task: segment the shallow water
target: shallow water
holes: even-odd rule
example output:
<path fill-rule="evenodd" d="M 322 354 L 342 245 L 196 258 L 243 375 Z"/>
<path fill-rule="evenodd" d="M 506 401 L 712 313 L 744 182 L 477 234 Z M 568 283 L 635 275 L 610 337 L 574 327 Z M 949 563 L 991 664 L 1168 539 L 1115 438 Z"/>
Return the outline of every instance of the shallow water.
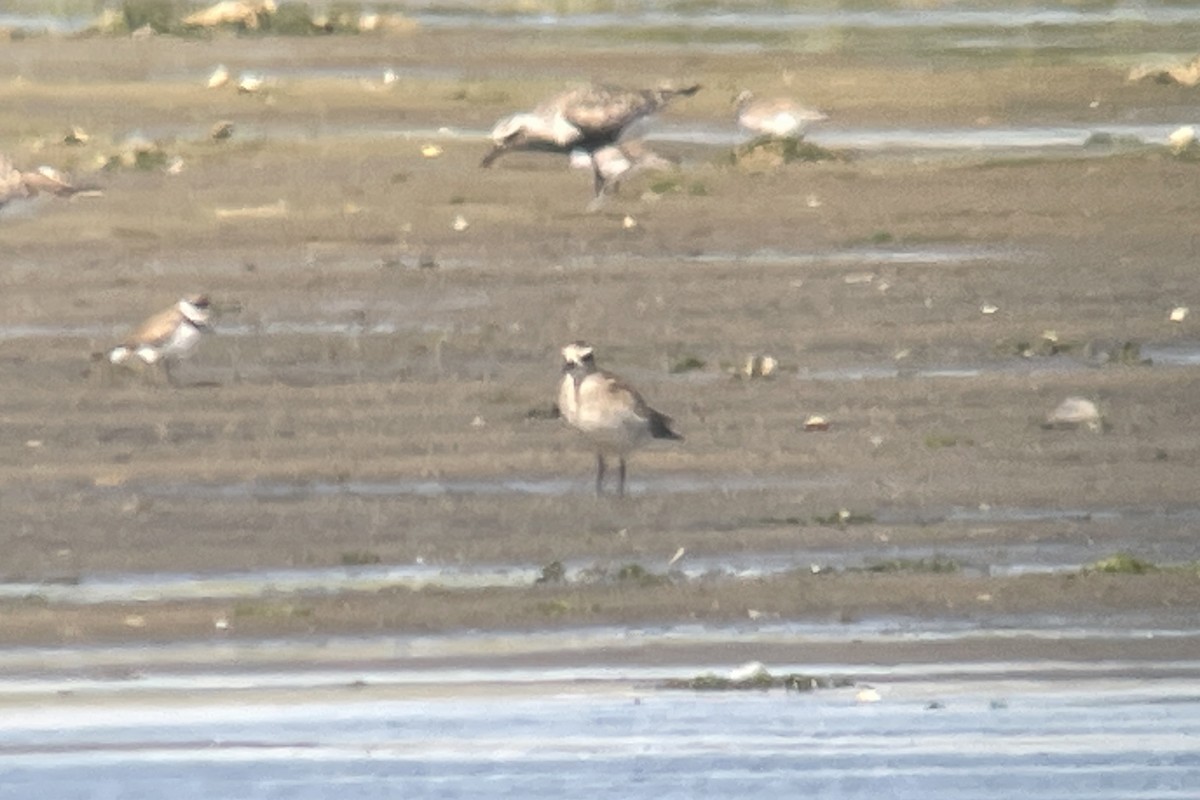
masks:
<path fill-rule="evenodd" d="M 1000 125 L 941 128 L 849 128 L 830 123 L 815 126 L 804 136 L 806 141 L 839 151 L 851 151 L 863 156 L 907 155 L 915 152 L 927 155 L 965 153 L 1039 155 L 1103 155 L 1117 151 L 1166 144 L 1169 134 L 1193 120 L 1186 119 L 1140 124 L 1096 123 L 1092 125 L 1073 124 L 1026 126 Z M 247 123 L 239 125 L 239 139 L 277 141 L 348 138 L 401 139 L 408 141 L 455 141 L 484 143 L 491 133 L 484 129 L 357 124 L 352 126 L 316 121 L 308 125 L 258 125 Z M 732 125 L 684 123 L 659 120 L 645 134 L 646 141 L 670 144 L 688 144 L 727 149 L 747 142 L 752 138 Z M 186 126 L 157 126 L 128 133 L 162 139 L 203 140 L 210 136 L 208 127 Z M 201 84 L 204 76 L 195 76 L 194 83 Z M 304 75 L 293 75 L 291 79 L 302 79 Z"/>
<path fill-rule="evenodd" d="M 477 2 L 441 3 L 406 2 L 398 7 L 385 1 L 374 6 L 382 11 L 400 11 L 426 28 L 486 27 L 507 30 L 683 28 L 752 32 L 843 30 L 933 30 L 990 29 L 996 31 L 1031 29 L 1046 31 L 1124 24 L 1152 27 L 1170 27 L 1200 23 L 1200 10 L 1188 4 L 1146 2 L 1084 5 L 1048 2 L 1040 4 L 998 7 L 988 3 L 922 5 L 916 8 L 896 8 L 883 1 L 872 7 L 856 4 L 780 11 L 770 3 L 741 3 L 736 11 L 699 9 L 689 3 L 674 4 L 657 2 L 621 3 L 622 11 L 609 13 L 550 13 L 533 7 L 525 13 L 494 13 L 495 5 Z M 81 30 L 91 22 L 91 17 L 42 14 L 0 13 L 0 25 L 31 31 L 71 32 Z"/>
<path fill-rule="evenodd" d="M 542 574 L 545 564 L 501 564 L 445 565 L 420 563 L 198 573 L 106 573 L 79 575 L 62 582 L 0 581 L 0 599 L 23 600 L 35 597 L 47 603 L 88 604 L 260 598 L 294 594 L 327 594 L 341 592 L 372 592 L 397 588 L 419 589 L 431 586 L 453 589 L 532 586 Z M 800 548 L 780 553 L 727 553 L 700 556 L 688 554 L 672 565 L 665 559 L 637 562 L 652 573 L 668 573 L 685 580 L 750 580 L 796 570 L 810 571 L 887 569 L 889 564 L 903 564 L 953 563 L 964 575 L 1001 576 L 1074 572 L 1117 551 L 1126 552 L 1160 566 L 1200 562 L 1200 543 L 1191 537 L 1146 539 L 1137 533 L 1126 539 L 1096 544 L 1084 538 L 1061 542 L 1021 544 L 949 543 L 942 545 L 890 545 L 882 542 L 831 549 Z M 1147 522 L 1200 520 L 1200 508 L 1150 509 L 1095 508 L 1087 509 L 995 508 L 983 509 L 952 508 L 914 512 L 881 511 L 874 516 L 881 525 L 927 525 L 948 521 L 996 525 L 1045 522 L 1129 521 L 1131 530 L 1142 530 Z M 615 566 L 598 560 L 564 562 L 564 578 L 571 582 L 591 580 L 594 569 Z M 187 495 L 189 486 L 170 486 L 170 496 Z"/>
<path fill-rule="evenodd" d="M 287 700 L 209 698 L 183 688 L 145 703 L 110 697 L 102 703 L 42 702 L 0 718 L 0 798 L 54 797 L 58 800 L 105 797 L 238 798 L 326 798 L 332 790 L 351 797 L 493 797 L 552 798 L 612 795 L 628 798 L 758 797 L 1043 798 L 1191 798 L 1200 782 L 1200 699 L 1176 676 L 1138 664 L 1138 678 L 1102 675 L 1036 683 L 993 676 L 890 682 L 885 672 L 870 678 L 881 700 L 858 703 L 855 688 L 789 695 L 779 691 L 715 694 L 657 691 L 619 669 L 598 672 L 604 686 L 552 687 L 530 695 L 495 685 L 431 697 L 404 699 L 344 696 L 335 701 L 295 693 Z"/>

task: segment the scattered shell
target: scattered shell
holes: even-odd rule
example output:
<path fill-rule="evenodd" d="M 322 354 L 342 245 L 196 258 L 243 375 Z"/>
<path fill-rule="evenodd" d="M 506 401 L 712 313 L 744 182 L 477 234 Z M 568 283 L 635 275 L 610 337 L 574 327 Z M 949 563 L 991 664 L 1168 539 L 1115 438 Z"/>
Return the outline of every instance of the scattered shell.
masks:
<path fill-rule="evenodd" d="M 747 377 L 768 377 L 775 373 L 778 367 L 778 361 L 769 355 L 751 355 L 747 359 L 743 367 L 743 374 Z"/>
<path fill-rule="evenodd" d="M 420 149 L 421 155 L 426 158 L 437 158 L 443 154 L 443 148 L 435 144 L 423 144 Z"/>
<path fill-rule="evenodd" d="M 121 486 L 126 482 L 127 478 L 124 474 L 114 473 L 98 474 L 93 480 L 94 487 L 108 488 Z"/>
<path fill-rule="evenodd" d="M 686 553 L 686 548 L 681 546 L 667 563 L 667 566 L 670 567 L 677 563 Z"/>
<path fill-rule="evenodd" d="M 128 627 L 135 628 L 143 628 L 146 624 L 146 618 L 140 615 L 133 614 L 131 615 L 127 615 L 122 622 Z"/>
<path fill-rule="evenodd" d="M 252 207 L 228 208 L 218 208 L 213 211 L 219 219 L 236 219 L 240 218 L 259 219 L 281 218 L 288 215 L 288 207 L 286 201 L 280 200 L 275 203 Z"/>
<path fill-rule="evenodd" d="M 457 232 L 465 232 L 469 227 L 470 223 L 462 215 L 458 215 L 453 222 L 452 225 L 453 230 Z"/>
<path fill-rule="evenodd" d="M 214 620 L 214 628 L 223 631 L 228 629 L 230 625 L 228 619 L 224 617 L 221 617 Z"/>
<path fill-rule="evenodd" d="M 247 73 L 243 73 L 239 78 L 237 86 L 237 92 L 245 94 L 252 94 L 261 91 L 265 85 L 265 79 L 261 76 Z"/>
<path fill-rule="evenodd" d="M 844 276 L 843 280 L 846 285 L 862 285 L 871 283 L 876 279 L 875 273 L 863 272 L 861 273 L 852 273 Z"/>
<path fill-rule="evenodd" d="M 231 73 L 223 64 L 216 67 L 207 80 L 206 87 L 210 89 L 216 89 L 228 84 L 231 78 Z"/>
<path fill-rule="evenodd" d="M 1189 308 L 1184 306 L 1177 306 L 1170 312 L 1169 319 L 1171 322 L 1178 323 L 1183 322 L 1188 316 L 1190 312 Z"/>
<path fill-rule="evenodd" d="M 481 428 L 486 426 L 486 421 L 482 417 L 477 415 L 471 421 L 470 426 L 476 428 Z"/>
<path fill-rule="evenodd" d="M 43 446 L 43 440 L 31 439 L 25 442 L 25 447 L 33 449 L 39 448 Z"/>
<path fill-rule="evenodd" d="M 234 125 L 231 121 L 223 120 L 214 124 L 210 131 L 210 137 L 214 140 L 220 141 L 228 139 L 232 137 L 234 130 Z"/>
<path fill-rule="evenodd" d="M 808 208 L 813 209 L 821 207 L 824 203 L 814 194 L 810 194 L 806 196 L 805 203 Z"/>
<path fill-rule="evenodd" d="M 1047 417 L 1043 427 L 1059 429 L 1070 429 L 1085 426 L 1092 430 L 1099 430 L 1102 424 L 1102 419 L 1099 411 L 1095 403 L 1085 398 L 1073 396 L 1064 399 Z"/>
<path fill-rule="evenodd" d="M 625 229 L 632 229 L 638 227 L 638 222 L 631 215 L 626 215 L 623 220 L 622 224 Z"/>
<path fill-rule="evenodd" d="M 865 686 L 856 693 L 855 698 L 858 703 L 872 703 L 879 702 L 882 698 L 880 692 L 874 688 L 869 686 Z"/>
<path fill-rule="evenodd" d="M 830 422 L 823 416 L 814 414 L 809 416 L 805 421 L 803 427 L 806 432 L 823 431 L 828 431 L 830 428 Z"/>
<path fill-rule="evenodd" d="M 386 86 L 394 84 L 398 81 L 398 76 L 394 69 L 390 68 L 384 70 L 382 78 L 382 83 Z"/>
<path fill-rule="evenodd" d="M 184 160 L 179 156 L 173 156 L 170 160 L 165 168 L 166 174 L 175 175 L 179 175 L 184 171 L 185 165 Z"/>
<path fill-rule="evenodd" d="M 1190 125 L 1179 127 L 1168 136 L 1168 144 L 1171 150 L 1177 154 L 1181 153 L 1189 148 L 1196 140 L 1196 131 L 1194 127 Z"/>
<path fill-rule="evenodd" d="M 63 137 L 63 143 L 69 145 L 82 145 L 87 144 L 90 140 L 90 134 L 80 127 L 76 126 L 72 126 Z"/>
<path fill-rule="evenodd" d="M 769 678 L 770 674 L 765 665 L 757 661 L 752 661 L 737 667 L 731 670 L 728 675 L 729 680 L 736 682 L 750 681 L 756 679 Z"/>
<path fill-rule="evenodd" d="M 984 303 L 980 308 L 981 313 L 985 315 L 993 315 L 999 310 L 998 306 L 991 303 Z"/>
<path fill-rule="evenodd" d="M 357 24 L 358 31 L 365 33 L 373 32 L 379 29 L 382 21 L 381 15 L 376 12 L 365 12 L 359 18 Z"/>

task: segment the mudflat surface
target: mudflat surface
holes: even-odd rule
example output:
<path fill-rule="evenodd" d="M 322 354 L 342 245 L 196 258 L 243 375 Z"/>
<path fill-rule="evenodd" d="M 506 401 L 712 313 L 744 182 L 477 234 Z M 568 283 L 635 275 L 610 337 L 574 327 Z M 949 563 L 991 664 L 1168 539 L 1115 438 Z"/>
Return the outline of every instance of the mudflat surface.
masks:
<path fill-rule="evenodd" d="M 663 115 L 664 126 L 735 136 L 728 101 L 739 86 L 792 94 L 834 113 L 827 130 L 1036 128 L 1177 123 L 1193 97 L 1184 87 L 1126 83 L 1124 60 L 915 58 L 667 46 L 630 52 L 575 32 L 553 45 L 534 35 L 420 29 L 405 38 L 13 41 L 0 50 L 0 146 L 25 168 L 48 162 L 103 190 L 103 197 L 13 204 L 0 213 L 0 549 L 9 582 L 86 582 L 96 575 L 338 568 L 344 565 L 632 564 L 661 575 L 671 557 L 789 557 L 802 573 L 750 580 L 612 582 L 572 587 L 356 592 L 294 602 L 195 601 L 82 606 L 9 599 L 0 623 L 5 641 L 39 644 L 211 636 L 214 616 L 232 618 L 232 635 L 434 630 L 744 619 L 750 610 L 792 619 L 1141 611 L 1181 625 L 1200 605 L 1195 569 L 1145 575 L 972 577 L 913 568 L 886 575 L 803 575 L 815 550 L 895 557 L 907 548 L 969 550 L 978 569 L 1020 547 L 1036 567 L 1040 547 L 1074 547 L 1082 564 L 1124 549 L 1151 561 L 1194 561 L 1200 445 L 1194 377 L 1195 315 L 1173 324 L 1168 313 L 1194 301 L 1199 166 L 1159 148 L 1050 148 L 1043 151 L 851 152 L 822 163 L 730 162 L 730 146 L 652 138 L 655 151 L 681 160 L 677 171 L 635 175 L 599 213 L 585 213 L 590 177 L 549 156 L 515 155 L 479 170 L 491 122 L 577 79 L 596 78 L 632 85 L 699 80 L 706 89 Z M 591 496 L 592 455 L 549 411 L 564 342 L 589 339 L 602 365 L 620 372 L 674 420 L 687 441 L 637 452 L 627 499 Z M 110 370 L 93 358 L 144 316 L 188 292 L 207 291 L 220 309 L 217 330 L 176 373 L 181 385 Z M 95 169 L 139 131 L 184 169 Z M 1097 402 L 1103 429 L 1043 430 L 1044 416 L 1071 394 Z M 203 88 L 217 62 L 278 77 L 266 93 Z M 739 376 L 749 355 L 773 356 L 781 367 L 769 380 Z M 82 147 L 60 143 L 71 124 L 92 134 Z M 235 123 L 231 140 L 208 140 L 217 120 Z M 385 88 L 375 73 L 391 63 L 401 79 Z M 811 414 L 828 418 L 828 432 L 804 431 Z M 563 42 L 581 45 L 564 64 Z"/>

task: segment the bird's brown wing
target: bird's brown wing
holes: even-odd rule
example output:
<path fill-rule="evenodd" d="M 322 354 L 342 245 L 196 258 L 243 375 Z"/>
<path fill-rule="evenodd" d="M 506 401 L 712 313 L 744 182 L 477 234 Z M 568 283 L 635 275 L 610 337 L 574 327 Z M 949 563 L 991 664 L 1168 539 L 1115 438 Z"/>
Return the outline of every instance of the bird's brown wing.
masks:
<path fill-rule="evenodd" d="M 564 94 L 560 108 L 563 117 L 588 135 L 612 135 L 619 132 L 641 117 L 653 112 L 659 106 L 652 97 L 645 93 L 604 86 L 589 86 Z"/>
<path fill-rule="evenodd" d="M 672 420 L 669 416 L 651 407 L 634 387 L 619 377 L 609 373 L 604 373 L 607 383 L 606 387 L 615 404 L 626 405 L 633 414 L 647 422 L 651 434 L 654 438 L 682 440 L 684 438 L 671 428 Z"/>
<path fill-rule="evenodd" d="M 176 308 L 173 307 L 155 314 L 144 321 L 125 341 L 126 346 L 134 347 L 140 345 L 160 346 L 166 342 L 177 327 L 182 321 L 182 316 Z"/>

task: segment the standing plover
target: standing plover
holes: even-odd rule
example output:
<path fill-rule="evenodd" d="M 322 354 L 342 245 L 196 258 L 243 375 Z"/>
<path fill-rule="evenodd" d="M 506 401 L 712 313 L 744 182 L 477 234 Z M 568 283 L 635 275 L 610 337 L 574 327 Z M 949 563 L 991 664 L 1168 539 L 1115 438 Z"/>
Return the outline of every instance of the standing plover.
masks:
<path fill-rule="evenodd" d="M 699 84 L 677 89 L 627 90 L 609 86 L 589 85 L 563 92 L 545 101 L 532 112 L 515 114 L 498 121 L 491 134 L 493 148 L 480 163 L 486 168 L 507 152 L 530 151 L 568 154 L 574 150 L 583 151 L 592 161 L 595 201 L 601 200 L 610 177 L 595 157 L 597 151 L 613 147 L 634 123 L 659 111 L 675 97 L 694 95 L 700 88 Z"/>
<path fill-rule="evenodd" d="M 173 361 L 184 357 L 194 348 L 203 332 L 208 330 L 211 313 L 209 298 L 204 295 L 193 295 L 182 299 L 172 306 L 149 317 L 121 344 L 113 348 L 107 356 L 112 364 L 123 364 L 135 356 L 147 365 L 162 364 L 169 382 L 174 383 L 170 368 Z"/>
<path fill-rule="evenodd" d="M 583 435 L 597 451 L 596 493 L 601 494 L 607 465 L 605 456 L 615 456 L 618 460 L 618 496 L 624 495 L 627 454 L 651 438 L 678 440 L 684 438 L 671 429 L 669 417 L 650 407 L 633 387 L 615 375 L 597 368 L 592 347 L 584 342 L 575 342 L 562 348 L 564 375 L 560 384 L 558 407 L 564 420 Z"/>
<path fill-rule="evenodd" d="M 736 119 L 739 126 L 756 135 L 777 138 L 801 138 L 809 124 L 828 119 L 828 115 L 818 110 L 806 107 L 789 98 L 760 99 L 756 100 L 750 91 L 742 91 L 734 100 Z"/>

